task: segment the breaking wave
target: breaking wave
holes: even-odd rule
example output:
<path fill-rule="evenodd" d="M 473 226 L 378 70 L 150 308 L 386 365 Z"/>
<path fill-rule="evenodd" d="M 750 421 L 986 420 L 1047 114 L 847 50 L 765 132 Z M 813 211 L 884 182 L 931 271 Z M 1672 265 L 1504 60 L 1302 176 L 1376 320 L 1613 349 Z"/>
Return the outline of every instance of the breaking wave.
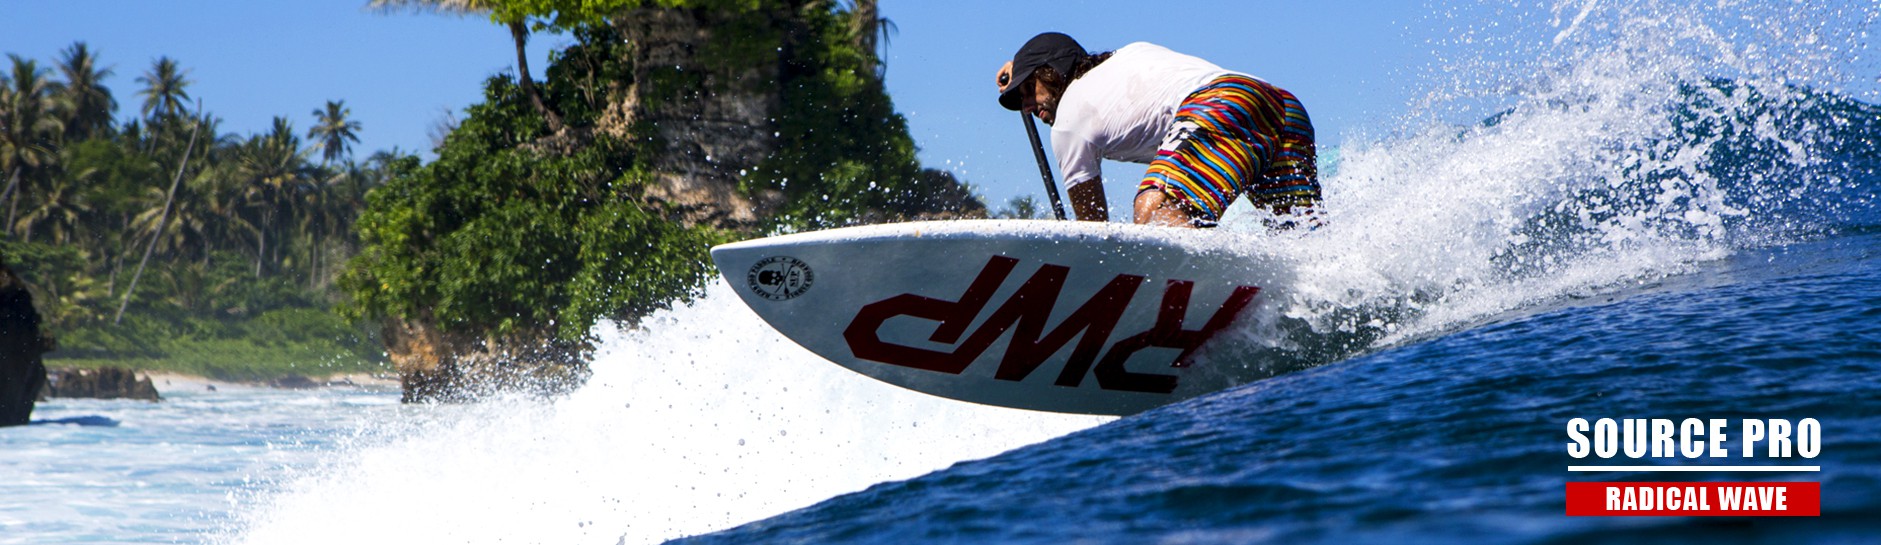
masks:
<path fill-rule="evenodd" d="M 1239 344 L 1214 358 L 1259 363 L 1280 372 L 1336 361 L 1362 352 L 1460 330 L 1486 321 L 1649 285 L 1743 250 L 1789 243 L 1876 221 L 1874 175 L 1881 167 L 1881 108 L 1846 95 L 1878 10 L 1819 5 L 1695 6 L 1680 2 L 1559 2 L 1552 11 L 1527 11 L 1487 5 L 1451 8 L 1430 22 L 1491 21 L 1487 28 L 1451 28 L 1452 41 L 1440 45 L 1446 59 L 1425 76 L 1434 88 L 1391 134 L 1344 146 L 1323 180 L 1329 226 L 1282 245 L 1262 245 L 1260 250 L 1287 253 L 1300 266 L 1300 285 L 1242 331 Z M 1230 237 L 1260 231 L 1259 214 L 1242 213 Z"/>

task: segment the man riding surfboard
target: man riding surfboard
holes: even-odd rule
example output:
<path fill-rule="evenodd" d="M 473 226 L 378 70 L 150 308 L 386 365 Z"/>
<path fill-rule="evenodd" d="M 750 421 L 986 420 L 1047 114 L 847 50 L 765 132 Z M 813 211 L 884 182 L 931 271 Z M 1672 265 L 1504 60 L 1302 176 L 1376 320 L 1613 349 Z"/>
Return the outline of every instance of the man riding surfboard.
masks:
<path fill-rule="evenodd" d="M 1150 164 L 1133 202 L 1135 223 L 1187 227 L 1213 227 L 1229 204 L 1243 194 L 1278 218 L 1269 223 L 1274 228 L 1320 224 L 1313 211 L 1322 198 L 1317 176 L 1313 130 L 1305 109 L 1292 93 L 1249 75 L 1227 70 L 1207 61 L 1146 42 L 1131 43 L 1113 52 L 1091 54 L 1066 34 L 1047 32 L 1030 39 L 999 72 L 1000 104 L 1008 109 L 1028 112 L 1052 127 L 1052 145 L 1069 199 L 1079 220 L 1107 221 L 1109 208 L 1102 187 L 1100 161 L 1106 159 Z"/>

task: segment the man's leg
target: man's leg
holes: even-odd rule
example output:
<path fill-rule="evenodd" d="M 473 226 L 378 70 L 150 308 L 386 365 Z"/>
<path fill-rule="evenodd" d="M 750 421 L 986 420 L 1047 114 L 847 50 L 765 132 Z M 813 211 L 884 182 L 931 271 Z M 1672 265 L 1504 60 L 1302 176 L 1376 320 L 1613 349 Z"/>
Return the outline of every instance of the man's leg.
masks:
<path fill-rule="evenodd" d="M 1163 191 L 1155 189 L 1145 189 L 1138 192 L 1134 205 L 1134 223 L 1159 226 L 1193 228 L 1197 226 L 1190 214 L 1180 206 L 1179 202 L 1169 198 Z"/>
<path fill-rule="evenodd" d="M 1212 130 L 1185 130 L 1180 121 L 1173 137 L 1173 149 L 1160 150 L 1139 185 L 1135 204 L 1135 221 L 1140 224 L 1167 225 L 1189 227 L 1212 227 L 1219 219 L 1221 211 L 1234 199 L 1250 173 L 1257 172 L 1261 161 L 1256 148 L 1247 142 Z"/>
<path fill-rule="evenodd" d="M 1321 201 L 1321 189 L 1317 174 L 1314 129 L 1304 107 L 1294 95 L 1280 88 L 1267 85 L 1259 89 L 1263 105 L 1280 114 L 1271 124 L 1276 136 L 1274 160 L 1267 164 L 1248 196 L 1256 207 L 1269 209 L 1282 219 L 1270 222 L 1270 228 L 1288 228 L 1303 216 L 1315 216 L 1314 211 Z M 1306 225 L 1319 226 L 1320 220 L 1316 217 L 1309 217 Z"/>

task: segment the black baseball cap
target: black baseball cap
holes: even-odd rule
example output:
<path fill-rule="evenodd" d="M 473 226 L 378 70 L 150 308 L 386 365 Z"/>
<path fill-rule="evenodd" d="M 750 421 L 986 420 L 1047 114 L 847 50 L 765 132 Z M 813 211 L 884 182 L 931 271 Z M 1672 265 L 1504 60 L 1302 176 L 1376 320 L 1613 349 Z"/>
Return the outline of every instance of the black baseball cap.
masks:
<path fill-rule="evenodd" d="M 1040 66 L 1050 66 L 1060 74 L 1068 76 L 1076 60 L 1088 54 L 1080 44 L 1066 34 L 1054 32 L 1046 32 L 1033 37 L 1021 47 L 1012 60 L 1013 67 L 1010 78 L 1000 90 L 999 103 L 1007 109 L 1016 111 L 1021 109 L 1022 101 L 1018 88 Z"/>

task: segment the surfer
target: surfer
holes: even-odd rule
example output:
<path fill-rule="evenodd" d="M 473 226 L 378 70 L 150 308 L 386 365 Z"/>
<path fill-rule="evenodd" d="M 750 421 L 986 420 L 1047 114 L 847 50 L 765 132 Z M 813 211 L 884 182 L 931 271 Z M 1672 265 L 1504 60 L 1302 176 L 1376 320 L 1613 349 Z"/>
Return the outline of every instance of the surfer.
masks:
<path fill-rule="evenodd" d="M 1135 223 L 1188 227 L 1213 227 L 1229 204 L 1245 192 L 1255 206 L 1274 212 L 1269 227 L 1286 229 L 1298 223 L 1317 227 L 1314 209 L 1321 197 L 1316 170 L 1313 130 L 1305 109 L 1290 92 L 1249 75 L 1227 70 L 1207 61 L 1146 42 L 1133 43 L 1111 52 L 1092 54 L 1066 34 L 1047 32 L 1030 39 L 999 72 L 1000 104 L 1010 110 L 1029 112 L 1051 127 L 1051 139 L 1068 197 L 1079 220 L 1107 221 L 1109 208 L 1102 187 L 1100 161 L 1106 159 L 1150 164 L 1133 201 Z"/>

